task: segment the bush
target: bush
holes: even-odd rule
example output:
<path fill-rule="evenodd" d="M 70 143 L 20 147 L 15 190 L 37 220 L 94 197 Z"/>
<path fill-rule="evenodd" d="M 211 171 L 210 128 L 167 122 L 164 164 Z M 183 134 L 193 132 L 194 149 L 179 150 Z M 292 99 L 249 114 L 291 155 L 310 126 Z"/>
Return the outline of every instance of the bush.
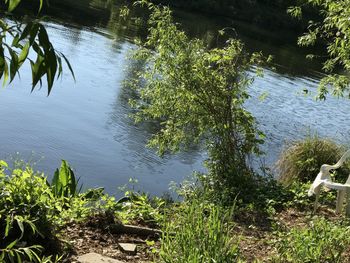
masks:
<path fill-rule="evenodd" d="M 201 39 L 191 39 L 173 22 L 172 13 L 169 8 L 155 6 L 149 3 L 149 7 L 152 12 L 149 21 L 149 33 L 146 41 L 134 54 L 133 58 L 144 63 L 145 67 L 143 71 L 139 72 L 131 84 L 138 95 L 131 103 L 135 110 L 134 118 L 137 122 L 152 121 L 159 124 L 160 130 L 149 140 L 149 145 L 158 149 L 159 154 L 164 154 L 190 148 L 196 145 L 202 146 L 208 153 L 208 158 L 205 163 L 215 188 L 218 192 L 231 191 L 235 187 L 240 187 L 244 177 L 250 176 L 251 170 L 247 162 L 248 155 L 260 153 L 259 146 L 263 141 L 263 134 L 258 130 L 254 116 L 244 108 L 245 101 L 249 98 L 248 89 L 254 79 L 253 74 L 247 74 L 252 68 L 259 77 L 262 72 L 261 64 L 265 60 L 260 53 L 247 54 L 242 42 L 236 39 L 229 39 L 222 48 L 209 49 Z M 218 37 L 224 37 L 225 30 L 218 32 Z"/>
<path fill-rule="evenodd" d="M 349 237 L 350 231 L 349 227 L 345 227 L 335 223 L 327 221 L 325 219 L 315 218 L 310 224 L 310 226 L 301 229 L 299 228 L 293 228 L 290 232 L 281 234 L 276 243 L 278 254 L 274 259 L 273 262 L 291 262 L 295 263 L 314 262 L 345 262 L 345 257 L 344 253 L 350 244 L 350 239 Z"/>
<path fill-rule="evenodd" d="M 345 148 L 328 139 L 322 139 L 315 135 L 313 136 L 308 136 L 306 139 L 292 143 L 288 148 L 283 151 L 277 163 L 277 169 L 280 181 L 288 185 L 294 181 L 304 182 L 305 183 L 314 180 L 323 164 L 335 164 L 340 158 L 345 151 Z M 350 172 L 350 166 L 346 163 L 340 168 L 335 171 L 336 179 L 345 182 Z"/>
<path fill-rule="evenodd" d="M 14 169 L 11 176 L 6 176 L 4 172 L 4 168 L 7 164 L 1 161 L 0 172 L 0 231 L 1 235 L 0 242 L 0 258 L 1 262 L 21 262 L 22 259 L 30 260 L 30 262 L 40 262 L 39 256 L 42 249 L 40 245 L 45 243 L 52 238 L 52 223 L 49 218 L 55 207 L 52 201 L 51 192 L 46 180 L 42 175 L 34 173 L 32 169 L 28 167 L 24 170 Z"/>
<path fill-rule="evenodd" d="M 63 161 L 60 170 L 56 171 L 53 183 L 49 184 L 44 174 L 34 172 L 32 168 L 28 165 L 22 168 L 12 169 L 10 175 L 7 174 L 7 164 L 0 160 L 0 262 L 52 262 L 59 259 L 57 255 L 60 251 L 59 244 L 55 234 L 57 229 L 68 221 L 77 220 L 81 220 L 97 211 L 106 210 L 116 207 L 114 199 L 103 194 L 103 189 L 93 189 L 85 193 L 78 193 L 77 188 L 77 182 L 72 171 L 67 162 Z M 43 256 L 52 253 L 56 255 L 56 259 L 54 261 L 53 256 L 47 257 Z"/>
<path fill-rule="evenodd" d="M 220 263 L 237 262 L 239 255 L 238 241 L 231 238 L 230 233 L 231 227 L 229 223 L 232 213 L 218 206 L 206 204 L 197 200 L 192 202 L 183 204 L 176 213 L 173 212 L 171 221 L 166 223 L 165 231 L 161 243 L 160 258 L 162 262 L 171 263 L 198 263 L 215 262 Z"/>

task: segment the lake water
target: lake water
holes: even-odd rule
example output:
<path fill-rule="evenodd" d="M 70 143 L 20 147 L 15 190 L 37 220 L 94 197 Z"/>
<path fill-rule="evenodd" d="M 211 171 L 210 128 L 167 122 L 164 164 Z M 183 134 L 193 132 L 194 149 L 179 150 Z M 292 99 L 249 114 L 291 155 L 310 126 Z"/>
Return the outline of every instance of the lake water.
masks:
<path fill-rule="evenodd" d="M 144 37 L 146 31 L 132 20 L 122 21 L 119 17 L 119 9 L 116 4 L 104 9 L 99 1 L 90 1 L 88 5 L 77 6 L 72 12 L 59 6 L 47 23 L 48 31 L 54 46 L 68 57 L 75 71 L 76 83 L 72 79 L 67 69 L 62 79 L 56 83 L 50 96 L 47 96 L 45 87 L 30 94 L 31 75 L 28 69 L 21 72 L 21 78 L 16 80 L 9 86 L 0 90 L 0 157 L 7 160 L 20 157 L 35 163 L 35 168 L 51 175 L 60 164 L 60 159 L 66 159 L 74 168 L 85 187 L 103 186 L 109 193 L 117 193 L 117 188 L 127 183 L 129 178 L 136 178 L 139 182 L 137 188 L 154 194 L 166 192 L 171 181 L 180 182 L 195 170 L 203 170 L 202 163 L 206 155 L 198 149 L 162 158 L 158 157 L 154 151 L 145 146 L 152 129 L 146 125 L 135 126 L 129 117 L 128 92 L 121 83 L 130 75 L 127 69 L 131 64 L 126 55 L 135 47 L 132 43 L 132 39 L 137 36 Z M 283 146 L 287 142 L 301 138 L 310 130 L 344 143 L 349 142 L 350 125 L 350 101 L 330 97 L 324 102 L 315 102 L 311 96 L 307 97 L 301 94 L 304 87 L 313 90 L 318 84 L 320 64 L 305 61 L 304 57 L 307 52 L 295 46 L 295 36 L 289 32 L 273 31 L 218 17 L 209 17 L 181 12 L 176 12 L 176 19 L 181 22 L 188 33 L 205 39 L 209 42 L 215 42 L 215 32 L 225 26 L 235 27 L 238 35 L 247 45 L 248 50 L 262 50 L 267 54 L 274 54 L 277 70 L 266 69 L 264 78 L 256 79 L 250 91 L 252 97 L 245 105 L 255 115 L 260 126 L 267 136 L 266 143 L 262 148 L 267 152 L 262 161 L 269 165 L 275 162 Z M 265 92 L 268 96 L 263 100 L 258 99 Z"/>

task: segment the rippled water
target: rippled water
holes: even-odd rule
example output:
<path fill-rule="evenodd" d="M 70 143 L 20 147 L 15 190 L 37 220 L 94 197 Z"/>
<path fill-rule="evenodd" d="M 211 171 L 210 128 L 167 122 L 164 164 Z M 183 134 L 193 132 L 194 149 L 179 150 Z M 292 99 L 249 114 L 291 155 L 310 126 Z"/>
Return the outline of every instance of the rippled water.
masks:
<path fill-rule="evenodd" d="M 97 20 L 80 18 L 78 22 L 71 18 L 54 17 L 48 24 L 48 30 L 54 46 L 68 57 L 73 65 L 76 76 L 76 83 L 66 71 L 62 80 L 57 82 L 51 95 L 47 98 L 45 86 L 41 90 L 30 93 L 30 71 L 22 71 L 20 79 L 16 79 L 9 87 L 0 90 L 0 157 L 8 159 L 18 153 L 22 158 L 38 160 L 37 168 L 51 175 L 62 159 L 69 161 L 86 187 L 103 186 L 108 192 L 115 193 L 118 187 L 128 182 L 129 178 L 133 177 L 139 180 L 138 188 L 156 194 L 166 192 L 171 181 L 180 182 L 194 170 L 201 170 L 205 155 L 197 149 L 176 155 L 159 158 L 154 151 L 144 147 L 153 129 L 145 125 L 135 126 L 129 117 L 128 92 L 121 84 L 130 73 L 126 70 L 130 63 L 127 58 L 128 52 L 135 47 L 130 40 L 145 31 L 131 23 L 124 25 L 113 12 L 109 12 L 107 18 L 103 15 Z M 267 152 L 265 157 L 267 164 L 272 164 L 276 159 L 284 143 L 304 136 L 309 130 L 316 131 L 323 136 L 328 136 L 343 142 L 348 142 L 350 101 L 330 98 L 325 102 L 316 102 L 312 98 L 301 95 L 302 88 L 315 88 L 319 77 L 313 72 L 319 68 L 318 64 L 304 62 L 304 54 L 285 37 L 285 41 L 275 40 L 281 37 L 277 31 L 264 40 L 261 36 L 253 33 L 259 29 L 233 21 L 228 22 L 224 19 L 180 13 L 176 16 L 191 34 L 210 39 L 215 31 L 227 22 L 237 27 L 238 34 L 247 44 L 249 50 L 261 49 L 276 56 L 276 62 L 280 65 L 277 71 L 266 69 L 264 78 L 256 80 L 250 91 L 252 97 L 245 105 L 256 116 L 261 128 L 267 134 L 267 141 L 263 148 Z M 268 95 L 264 101 L 259 100 L 259 96 L 267 91 Z M 197 22 L 194 28 L 193 21 Z"/>

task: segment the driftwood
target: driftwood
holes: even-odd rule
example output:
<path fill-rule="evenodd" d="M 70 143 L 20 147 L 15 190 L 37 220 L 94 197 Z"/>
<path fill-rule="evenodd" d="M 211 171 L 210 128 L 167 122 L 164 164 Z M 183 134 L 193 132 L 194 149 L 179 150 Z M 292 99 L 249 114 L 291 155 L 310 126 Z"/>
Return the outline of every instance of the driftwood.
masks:
<path fill-rule="evenodd" d="M 118 224 L 113 224 L 109 226 L 110 231 L 116 233 L 129 234 L 133 234 L 143 236 L 160 236 L 162 235 L 162 231 L 160 230 L 144 227 L 128 225 Z"/>

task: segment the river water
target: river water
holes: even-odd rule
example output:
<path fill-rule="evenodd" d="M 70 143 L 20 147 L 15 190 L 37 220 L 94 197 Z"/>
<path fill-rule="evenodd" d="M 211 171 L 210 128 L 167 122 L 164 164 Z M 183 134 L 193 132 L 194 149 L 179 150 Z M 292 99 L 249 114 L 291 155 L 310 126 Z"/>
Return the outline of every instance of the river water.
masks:
<path fill-rule="evenodd" d="M 123 86 L 123 81 L 130 76 L 127 66 L 132 66 L 127 56 L 134 47 L 131 40 L 137 36 L 145 37 L 145 29 L 133 20 L 124 21 L 119 18 L 119 5 L 112 5 L 107 8 L 103 5 L 104 1 L 78 1 L 82 6 L 70 8 L 57 6 L 47 23 L 49 35 L 54 46 L 68 57 L 75 71 L 76 83 L 66 69 L 62 79 L 56 83 L 50 96 L 47 96 L 45 87 L 30 94 L 31 75 L 28 69 L 21 72 L 21 78 L 16 80 L 9 86 L 0 90 L 0 157 L 9 160 L 22 158 L 34 164 L 36 169 L 43 171 L 50 176 L 59 165 L 61 159 L 66 159 L 74 168 L 84 187 L 103 186 L 109 193 L 116 193 L 118 188 L 128 182 L 129 178 L 136 178 L 139 182 L 136 188 L 155 194 L 161 194 L 167 191 L 171 181 L 180 182 L 195 170 L 203 170 L 202 163 L 206 154 L 198 149 L 161 158 L 152 150 L 145 146 L 153 128 L 146 125 L 134 125 L 129 117 L 128 92 Z M 314 91 L 320 76 L 320 64 L 315 62 L 307 62 L 304 58 L 308 51 L 295 46 L 295 36 L 291 32 L 273 31 L 227 19 L 180 12 L 176 12 L 175 16 L 189 34 L 205 39 L 209 42 L 215 42 L 215 32 L 219 29 L 227 26 L 235 28 L 238 36 L 246 43 L 248 51 L 263 50 L 265 54 L 275 55 L 276 70 L 266 68 L 264 78 L 257 78 L 250 90 L 252 97 L 245 105 L 253 113 L 267 137 L 263 149 L 267 154 L 261 158 L 263 163 L 271 165 L 275 162 L 281 150 L 286 143 L 303 137 L 310 131 L 332 138 L 343 143 L 349 143 L 350 123 L 350 101 L 343 99 L 329 98 L 324 102 L 316 102 L 312 96 L 304 96 L 301 91 L 306 88 Z M 263 94 L 267 95 L 264 100 L 259 99 Z"/>

